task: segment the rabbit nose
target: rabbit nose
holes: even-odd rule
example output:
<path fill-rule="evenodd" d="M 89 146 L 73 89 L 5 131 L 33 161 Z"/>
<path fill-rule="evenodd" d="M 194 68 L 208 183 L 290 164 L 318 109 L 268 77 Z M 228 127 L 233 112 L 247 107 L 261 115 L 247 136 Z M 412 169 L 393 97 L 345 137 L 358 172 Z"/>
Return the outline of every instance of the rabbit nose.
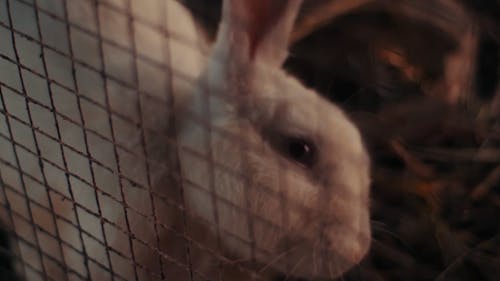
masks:
<path fill-rule="evenodd" d="M 364 258 L 370 247 L 371 237 L 371 232 L 369 228 L 355 228 L 351 225 L 337 225 L 330 226 L 325 229 L 326 241 L 327 245 L 325 245 L 332 256 L 336 256 L 342 260 L 351 264 L 360 262 Z"/>
<path fill-rule="evenodd" d="M 349 261 L 354 263 L 358 263 L 365 257 L 370 245 L 370 238 L 365 234 L 359 234 L 357 235 L 357 239 L 353 239 L 349 242 L 346 243 L 345 254 L 345 256 Z"/>

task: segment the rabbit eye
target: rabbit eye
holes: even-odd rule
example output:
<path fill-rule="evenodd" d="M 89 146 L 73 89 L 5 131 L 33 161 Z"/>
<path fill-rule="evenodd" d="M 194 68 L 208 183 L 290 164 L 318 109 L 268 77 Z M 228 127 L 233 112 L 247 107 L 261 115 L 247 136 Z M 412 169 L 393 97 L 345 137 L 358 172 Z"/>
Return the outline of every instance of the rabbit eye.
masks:
<path fill-rule="evenodd" d="M 288 157 L 298 163 L 306 167 L 312 167 L 316 161 L 317 155 L 315 144 L 310 141 L 302 138 L 290 137 L 285 139 L 285 146 L 286 152 Z"/>
<path fill-rule="evenodd" d="M 268 142 L 273 148 L 276 151 L 289 160 L 291 160 L 301 166 L 306 168 L 310 168 L 315 165 L 318 159 L 318 150 L 316 145 L 314 142 L 307 138 L 299 136 L 294 136 L 273 132 L 267 131 L 271 133 L 265 133 L 266 138 Z"/>

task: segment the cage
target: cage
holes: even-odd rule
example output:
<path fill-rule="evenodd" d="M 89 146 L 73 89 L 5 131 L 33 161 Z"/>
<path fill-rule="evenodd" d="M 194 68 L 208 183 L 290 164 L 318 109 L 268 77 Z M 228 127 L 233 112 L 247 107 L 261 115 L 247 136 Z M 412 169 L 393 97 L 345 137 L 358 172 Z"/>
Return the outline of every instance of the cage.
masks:
<path fill-rule="evenodd" d="M 290 1 L 145 0 L 0 0 L 0 217 L 4 232 L 0 232 L 0 280 L 265 280 L 495 280 L 499 264 L 500 223 L 494 219 L 500 208 L 498 105 L 500 5 L 493 1 L 480 5 L 473 1 L 431 0 L 420 1 L 350 0 Z"/>

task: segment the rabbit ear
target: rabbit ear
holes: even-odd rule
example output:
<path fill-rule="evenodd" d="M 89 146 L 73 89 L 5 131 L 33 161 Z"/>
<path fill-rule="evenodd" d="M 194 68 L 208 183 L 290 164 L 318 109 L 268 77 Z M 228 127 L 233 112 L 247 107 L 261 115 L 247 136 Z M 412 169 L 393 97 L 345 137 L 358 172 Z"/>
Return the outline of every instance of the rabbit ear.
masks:
<path fill-rule="evenodd" d="M 288 43 L 291 32 L 301 4 L 303 0 L 224 0 L 222 18 L 222 24 L 219 36 L 222 41 L 229 42 L 230 51 L 234 54 L 239 54 L 242 59 L 250 61 L 257 60 L 262 60 L 268 63 L 281 66 L 287 56 Z"/>

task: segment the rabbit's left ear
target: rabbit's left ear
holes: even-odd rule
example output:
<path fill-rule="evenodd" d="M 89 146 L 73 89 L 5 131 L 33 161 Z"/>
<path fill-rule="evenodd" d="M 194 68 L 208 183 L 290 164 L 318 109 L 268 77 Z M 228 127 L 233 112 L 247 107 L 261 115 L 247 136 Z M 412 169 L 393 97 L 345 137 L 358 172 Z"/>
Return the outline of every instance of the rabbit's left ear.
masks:
<path fill-rule="evenodd" d="M 269 64 L 281 66 L 287 57 L 289 40 L 292 29 L 303 0 L 225 0 L 223 10 L 223 19 L 229 26 L 230 33 L 237 34 L 244 34 L 248 37 L 242 41 L 248 44 L 244 49 L 248 51 L 248 57 L 250 61 L 264 61 Z M 238 43 L 233 41 L 233 46 L 238 48 Z"/>

